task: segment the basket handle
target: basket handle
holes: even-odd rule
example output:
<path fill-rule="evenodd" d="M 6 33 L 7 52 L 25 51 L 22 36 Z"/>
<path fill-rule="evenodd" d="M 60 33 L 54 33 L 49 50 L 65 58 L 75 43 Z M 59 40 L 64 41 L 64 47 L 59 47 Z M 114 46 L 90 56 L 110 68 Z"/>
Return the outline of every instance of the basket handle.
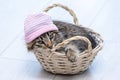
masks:
<path fill-rule="evenodd" d="M 76 16 L 76 15 L 73 10 L 68 8 L 68 7 L 61 4 L 54 4 L 52 5 L 47 7 L 44 11 L 44 12 L 48 12 L 49 10 L 55 7 L 60 7 L 64 9 L 70 13 L 70 14 L 73 18 L 74 24 L 77 25 L 78 25 L 78 20 Z"/>
<path fill-rule="evenodd" d="M 55 46 L 52 50 L 53 51 L 54 51 L 69 43 L 74 40 L 82 40 L 86 42 L 87 44 L 88 42 L 88 47 L 87 51 L 91 51 L 92 49 L 91 43 L 88 38 L 81 36 L 76 36 L 72 37 L 68 39 L 67 39 L 60 43 Z"/>

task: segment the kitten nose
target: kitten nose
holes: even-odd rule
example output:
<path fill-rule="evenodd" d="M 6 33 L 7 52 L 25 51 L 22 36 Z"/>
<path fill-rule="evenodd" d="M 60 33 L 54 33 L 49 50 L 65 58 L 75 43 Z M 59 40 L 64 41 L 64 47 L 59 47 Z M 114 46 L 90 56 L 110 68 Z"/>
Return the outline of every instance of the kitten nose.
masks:
<path fill-rule="evenodd" d="M 52 43 L 51 42 L 47 42 L 49 43 L 47 44 L 48 48 L 52 49 Z"/>

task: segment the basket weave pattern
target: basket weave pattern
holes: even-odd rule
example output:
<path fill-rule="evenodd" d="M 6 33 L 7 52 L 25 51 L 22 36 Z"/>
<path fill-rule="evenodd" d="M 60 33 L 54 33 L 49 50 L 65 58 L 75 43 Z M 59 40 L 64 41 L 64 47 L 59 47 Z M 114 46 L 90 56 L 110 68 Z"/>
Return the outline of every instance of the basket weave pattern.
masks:
<path fill-rule="evenodd" d="M 85 37 L 79 36 L 75 36 L 71 38 L 65 40 L 61 43 L 57 44 L 52 50 L 48 51 L 46 49 L 46 52 L 42 53 L 40 53 L 36 51 L 35 52 L 35 56 L 36 56 L 38 60 L 41 64 L 45 70 L 56 74 L 74 74 L 85 71 L 87 68 L 88 70 L 89 65 L 91 64 L 95 57 L 99 50 L 100 51 L 102 49 L 103 45 L 103 41 L 100 35 L 92 30 L 88 28 L 84 28 L 88 31 L 91 32 L 91 36 L 95 39 L 95 41 L 97 44 L 95 48 L 93 50 L 91 46 L 92 45 L 90 41 Z M 61 47 L 66 44 L 67 44 L 71 41 L 73 40 L 83 40 L 88 43 L 88 49 L 79 54 L 78 58 L 77 56 L 77 61 L 75 62 L 70 62 L 66 56 L 65 54 L 56 52 L 56 48 L 57 49 Z M 53 4 L 53 5 L 48 7 L 48 8 L 43 11 L 47 12 L 50 9 L 54 7 L 61 7 L 68 11 L 73 17 L 74 18 L 74 22 L 77 26 L 78 22 L 78 20 L 76 16 L 72 10 L 67 7 L 60 4 Z"/>

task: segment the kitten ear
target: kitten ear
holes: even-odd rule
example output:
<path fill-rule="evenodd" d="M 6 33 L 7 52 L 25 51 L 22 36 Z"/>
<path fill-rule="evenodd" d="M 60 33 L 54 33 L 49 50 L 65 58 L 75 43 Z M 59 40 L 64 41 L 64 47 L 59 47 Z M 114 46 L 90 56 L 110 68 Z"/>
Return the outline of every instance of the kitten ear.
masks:
<path fill-rule="evenodd" d="M 28 51 L 33 51 L 33 46 L 35 43 L 35 41 L 33 41 L 29 43 L 26 43 Z"/>

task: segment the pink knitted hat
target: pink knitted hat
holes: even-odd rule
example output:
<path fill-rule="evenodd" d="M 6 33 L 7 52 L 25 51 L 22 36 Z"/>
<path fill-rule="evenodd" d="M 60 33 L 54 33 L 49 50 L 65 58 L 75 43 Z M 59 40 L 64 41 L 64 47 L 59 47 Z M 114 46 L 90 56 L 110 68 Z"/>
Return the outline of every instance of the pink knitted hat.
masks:
<path fill-rule="evenodd" d="M 39 13 L 41 14 L 36 14 L 28 16 L 25 21 L 24 25 L 25 35 L 25 39 L 27 43 L 31 42 L 32 41 L 39 36 L 47 32 L 55 30 L 59 30 L 58 29 L 53 23 L 50 16 L 45 13 Z"/>

